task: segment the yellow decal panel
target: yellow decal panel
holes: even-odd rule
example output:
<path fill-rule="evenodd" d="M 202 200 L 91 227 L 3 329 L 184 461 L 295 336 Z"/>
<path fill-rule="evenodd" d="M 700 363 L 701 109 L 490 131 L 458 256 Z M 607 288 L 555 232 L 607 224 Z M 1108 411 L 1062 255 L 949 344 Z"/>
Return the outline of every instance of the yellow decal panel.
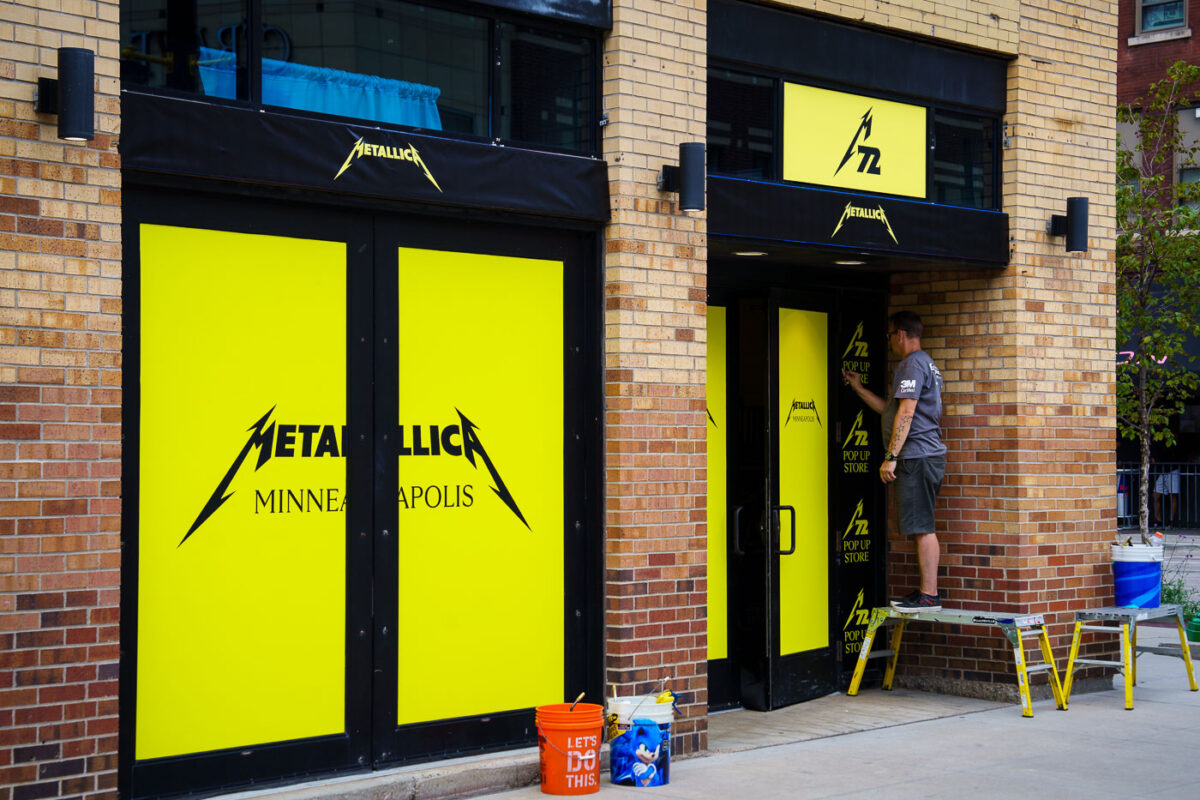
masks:
<path fill-rule="evenodd" d="M 399 569 L 397 724 L 500 712 L 564 699 L 563 264 L 552 261 L 400 248 L 398 252 L 399 304 L 399 484 L 397 488 Z"/>
<path fill-rule="evenodd" d="M 795 508 L 796 550 L 792 555 L 780 556 L 780 632 L 779 655 L 786 655 L 829 646 L 829 634 L 828 405 L 828 314 L 785 308 L 779 309 L 778 409 L 780 504 Z M 789 513 L 781 512 L 781 549 L 785 549 L 790 539 Z"/>
<path fill-rule="evenodd" d="M 345 725 L 345 463 L 341 442 L 345 416 L 346 249 L 343 243 L 143 224 L 140 230 L 141 275 L 140 384 L 136 759 L 147 759 L 343 732 Z"/>
<path fill-rule="evenodd" d="M 784 179 L 863 192 L 892 194 L 922 198 L 926 196 L 927 111 L 922 107 L 786 82 L 784 95 Z"/>
<path fill-rule="evenodd" d="M 707 316 L 707 465 L 708 573 L 707 577 L 708 637 L 708 660 L 716 660 L 728 657 L 727 478 L 727 376 L 726 366 L 727 318 L 725 307 L 709 305 Z"/>

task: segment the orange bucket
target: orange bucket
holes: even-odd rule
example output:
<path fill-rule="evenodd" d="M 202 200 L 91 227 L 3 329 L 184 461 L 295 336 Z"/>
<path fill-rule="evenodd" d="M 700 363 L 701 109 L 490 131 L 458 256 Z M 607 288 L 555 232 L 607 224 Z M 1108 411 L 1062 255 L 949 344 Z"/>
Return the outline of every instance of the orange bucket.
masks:
<path fill-rule="evenodd" d="M 604 723 L 603 706 L 584 703 L 561 703 L 536 707 L 535 719 L 538 731 L 541 787 L 543 793 L 558 795 L 577 795 L 595 793 L 599 790 L 600 752 Z"/>

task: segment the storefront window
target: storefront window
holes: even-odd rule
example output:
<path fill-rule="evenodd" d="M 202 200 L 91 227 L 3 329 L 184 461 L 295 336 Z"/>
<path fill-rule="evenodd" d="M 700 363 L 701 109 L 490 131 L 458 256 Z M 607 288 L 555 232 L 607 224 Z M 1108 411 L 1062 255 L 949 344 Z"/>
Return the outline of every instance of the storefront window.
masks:
<path fill-rule="evenodd" d="M 202 52 L 223 53 L 228 69 L 224 96 L 245 99 L 249 96 L 245 69 L 246 63 L 245 21 L 247 14 L 247 3 L 243 0 L 121 0 L 121 78 L 124 85 L 138 85 L 205 94 L 213 94 L 203 83 L 207 67 Z"/>
<path fill-rule="evenodd" d="M 775 178 L 775 126 L 776 82 L 770 78 L 739 73 L 726 70 L 710 70 L 708 74 L 708 104 L 707 147 L 708 169 L 710 173 L 747 178 Z"/>
<path fill-rule="evenodd" d="M 935 202 L 981 209 L 996 209 L 996 121 L 991 118 L 935 110 L 933 114 L 934 134 L 933 197 Z"/>
<path fill-rule="evenodd" d="M 290 57 L 282 59 L 264 50 L 262 103 L 388 123 L 472 135 L 488 134 L 488 20 L 479 17 L 405 3 L 382 3 L 351 0 L 312 3 L 295 0 L 264 0 L 264 31 L 284 31 L 290 43 Z"/>
<path fill-rule="evenodd" d="M 122 85 L 172 90 L 415 128 L 586 152 L 595 151 L 597 39 L 584 33 L 520 25 L 495 16 L 479 16 L 394 0 L 264 0 L 251 4 L 246 0 L 121 0 Z"/>
<path fill-rule="evenodd" d="M 501 24 L 499 28 L 501 45 L 500 70 L 500 137 L 507 140 L 536 143 L 572 150 L 587 150 L 592 148 L 591 125 L 594 90 L 593 68 L 594 56 L 594 41 L 575 36 Z"/>

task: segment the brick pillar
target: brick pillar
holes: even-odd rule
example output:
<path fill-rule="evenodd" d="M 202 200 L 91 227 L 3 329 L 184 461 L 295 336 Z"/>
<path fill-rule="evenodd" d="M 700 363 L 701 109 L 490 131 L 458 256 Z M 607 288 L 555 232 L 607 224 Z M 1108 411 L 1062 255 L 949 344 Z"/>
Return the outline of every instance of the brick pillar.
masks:
<path fill-rule="evenodd" d="M 609 124 L 604 128 L 604 156 L 609 163 L 613 218 L 607 231 L 605 268 L 606 530 L 606 684 L 622 697 L 658 690 L 663 683 L 684 697 L 683 716 L 673 728 L 676 753 L 698 752 L 706 747 L 706 460 L 705 449 L 706 233 L 704 212 L 678 210 L 677 196 L 657 191 L 655 177 L 663 164 L 678 164 L 678 143 L 705 139 L 706 0 L 615 0 L 613 29 L 604 51 L 603 101 Z"/>
<path fill-rule="evenodd" d="M 115 135 L 118 128 L 118 5 L 116 1 L 55 3 L 53 12 L 40 0 L 6 0 L 0 28 L 0 654 L 0 798 L 116 797 L 120 537 L 121 359 L 120 168 Z M 57 117 L 33 111 L 37 77 L 55 77 L 59 46 L 85 47 L 96 52 L 97 138 L 87 144 L 57 140 Z"/>
<path fill-rule="evenodd" d="M 946 605 L 1046 614 L 1056 653 L 1066 652 L 1074 609 L 1111 603 L 1112 583 L 1107 546 L 1115 534 L 1115 426 L 1114 181 L 1116 10 L 1068 2 L 1020 3 L 1021 31 L 1016 59 L 1010 64 L 1003 146 L 1003 208 L 1010 216 L 1012 261 L 1004 272 L 961 272 L 897 276 L 893 283 L 892 309 L 911 308 L 923 316 L 928 332 L 922 343 L 941 366 L 946 382 L 944 425 L 949 439 L 948 476 L 938 513 Z M 1011 651 L 1000 636 L 980 637 L 967 654 L 958 640 L 930 632 L 899 680 L 909 686 L 931 685 L 957 693 L 1016 698 Z M 1050 214 L 1065 214 L 1067 196 L 1090 198 L 1089 251 L 1067 255 L 1062 237 L 1050 239 L 1045 231 Z M 891 582 L 913 583 L 917 565 L 911 543 L 892 539 Z M 1078 688 L 1108 685 L 1104 679 L 1084 677 Z"/>

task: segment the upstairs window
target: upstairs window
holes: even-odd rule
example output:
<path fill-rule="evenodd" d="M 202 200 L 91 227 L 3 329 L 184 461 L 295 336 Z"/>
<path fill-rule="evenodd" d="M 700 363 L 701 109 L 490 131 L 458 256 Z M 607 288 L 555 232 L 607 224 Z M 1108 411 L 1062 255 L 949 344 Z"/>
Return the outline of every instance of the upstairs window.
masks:
<path fill-rule="evenodd" d="M 597 44 L 593 35 L 513 23 L 500 13 L 484 16 L 394 0 L 258 0 L 121 0 L 122 86 L 140 86 L 468 136 L 582 152 L 596 151 Z M 255 13 L 262 20 L 247 25 L 244 20 Z"/>
<path fill-rule="evenodd" d="M 1186 5 L 1184 0 L 1137 0 L 1137 9 L 1138 33 L 1147 33 L 1155 31 L 1184 27 L 1186 23 Z"/>
<path fill-rule="evenodd" d="M 983 209 L 995 209 L 997 205 L 997 134 L 997 121 L 992 118 L 934 109 L 932 115 L 934 143 L 932 177 L 934 202 Z"/>
<path fill-rule="evenodd" d="M 777 82 L 771 78 L 718 69 L 710 69 L 708 73 L 707 154 L 708 171 L 715 174 L 746 178 L 775 179 L 777 175 L 775 160 Z"/>

